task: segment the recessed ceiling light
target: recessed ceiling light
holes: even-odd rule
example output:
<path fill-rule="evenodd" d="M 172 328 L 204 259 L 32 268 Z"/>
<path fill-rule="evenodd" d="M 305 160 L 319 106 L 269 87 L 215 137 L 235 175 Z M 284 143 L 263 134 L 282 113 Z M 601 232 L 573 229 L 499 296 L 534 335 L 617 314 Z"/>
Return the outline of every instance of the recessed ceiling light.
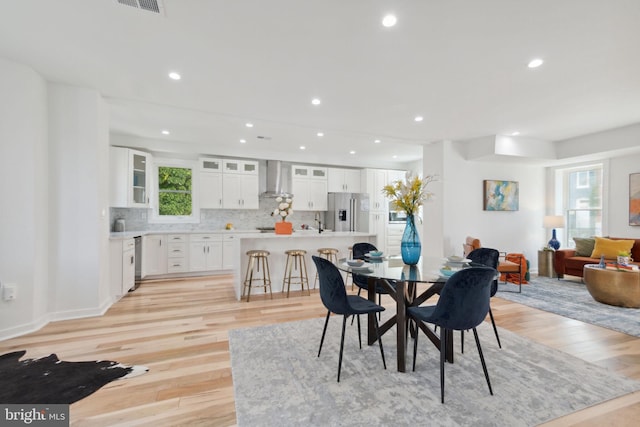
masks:
<path fill-rule="evenodd" d="M 515 131 L 511 133 L 511 136 L 516 136 L 520 135 L 520 132 L 519 131 Z"/>
<path fill-rule="evenodd" d="M 374 143 L 378 144 L 381 143 L 381 140 L 377 139 L 373 141 L 375 142 Z"/>
<path fill-rule="evenodd" d="M 317 135 L 319 137 L 323 137 L 324 135 L 324 133 L 322 132 L 318 132 Z"/>
<path fill-rule="evenodd" d="M 395 158 L 393 159 L 397 158 L 397 155 L 393 155 L 392 158 Z"/>
<path fill-rule="evenodd" d="M 160 132 L 164 135 L 168 135 L 171 133 L 167 130 L 163 130 Z"/>
<path fill-rule="evenodd" d="M 169 78 L 170 78 L 174 80 L 179 80 L 181 79 L 181 75 L 179 73 L 175 72 L 171 72 L 168 74 Z"/>
<path fill-rule="evenodd" d="M 239 142 L 244 144 L 245 142 L 246 144 L 246 140 L 244 139 L 240 139 Z"/>
<path fill-rule="evenodd" d="M 544 61 L 541 59 L 537 58 L 532 60 L 528 63 L 528 67 L 531 68 L 536 68 L 542 65 Z"/>
<path fill-rule="evenodd" d="M 244 125 L 248 128 L 252 128 L 254 125 L 251 123 L 247 123 Z"/>
<path fill-rule="evenodd" d="M 304 146 L 300 146 L 300 148 L 299 146 L 300 150 L 304 150 L 307 148 Z"/>
<path fill-rule="evenodd" d="M 383 17 L 382 21 L 382 25 L 385 27 L 393 27 L 397 22 L 397 17 L 392 14 L 388 14 Z"/>
<path fill-rule="evenodd" d="M 415 122 L 421 122 L 425 119 L 421 116 L 416 116 L 414 119 Z"/>
<path fill-rule="evenodd" d="M 317 98 L 313 98 L 311 102 L 313 105 L 317 105 L 316 106 L 321 104 L 321 100 Z"/>
<path fill-rule="evenodd" d="M 348 154 L 353 154 L 351 155 L 356 154 L 356 151 L 352 150 L 348 152 L 350 153 Z"/>

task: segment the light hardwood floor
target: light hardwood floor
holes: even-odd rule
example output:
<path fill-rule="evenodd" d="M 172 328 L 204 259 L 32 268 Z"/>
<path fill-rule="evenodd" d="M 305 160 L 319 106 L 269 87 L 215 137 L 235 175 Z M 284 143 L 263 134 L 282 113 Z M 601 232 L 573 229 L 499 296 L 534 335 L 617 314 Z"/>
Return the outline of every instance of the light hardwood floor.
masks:
<path fill-rule="evenodd" d="M 34 333 L 0 342 L 0 354 L 26 348 L 28 357 L 38 357 L 54 353 L 64 360 L 75 361 L 105 359 L 148 366 L 151 371 L 139 377 L 110 383 L 92 395 L 70 406 L 72 426 L 235 426 L 235 410 L 228 344 L 228 330 L 325 316 L 326 312 L 316 290 L 309 296 L 293 293 L 289 299 L 275 293 L 273 300 L 257 294 L 249 303 L 235 301 L 230 276 L 215 276 L 199 279 L 147 282 L 115 304 L 103 317 L 55 322 Z M 492 310 L 498 325 L 533 340 L 596 364 L 607 370 L 640 380 L 640 339 L 496 298 L 492 298 Z M 544 426 L 636 426 L 640 417 L 640 391 L 549 422 Z"/>

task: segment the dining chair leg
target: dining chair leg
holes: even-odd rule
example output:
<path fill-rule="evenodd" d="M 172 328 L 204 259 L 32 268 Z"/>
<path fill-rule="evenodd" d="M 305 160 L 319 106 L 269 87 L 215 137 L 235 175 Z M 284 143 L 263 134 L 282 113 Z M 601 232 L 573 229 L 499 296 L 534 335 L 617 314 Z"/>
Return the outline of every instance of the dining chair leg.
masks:
<path fill-rule="evenodd" d="M 491 309 L 489 309 L 489 313 L 493 327 L 494 331 L 499 347 L 500 348 L 501 348 L 501 344 L 497 329 Z"/>
<path fill-rule="evenodd" d="M 491 395 L 493 395 L 493 393 L 488 373 L 484 357 L 482 351 L 477 332 L 476 328 L 473 328 L 474 335 L 477 346 L 481 361 L 484 373 L 489 389 Z"/>
<path fill-rule="evenodd" d="M 374 321 L 376 336 L 377 340 L 379 343 L 383 364 L 384 369 L 386 370 L 386 363 L 384 353 L 383 346 L 380 334 L 379 333 L 379 326 L 377 318 L 374 316 L 375 323 Z"/>
<path fill-rule="evenodd" d="M 418 322 L 416 319 L 416 333 L 414 341 L 413 356 L 413 371 L 415 371 L 416 363 L 417 352 L 418 340 L 419 332 L 419 328 L 417 322 Z"/>
<path fill-rule="evenodd" d="M 461 332 L 461 353 L 464 354 L 464 330 L 459 331 Z"/>
<path fill-rule="evenodd" d="M 331 311 L 328 311 L 326 318 L 322 335 L 318 353 L 318 358 L 320 355 L 321 351 L 326 332 L 329 319 Z"/>
<path fill-rule="evenodd" d="M 345 330 L 346 328 L 347 316 L 345 315 L 343 316 L 342 331 L 340 348 L 339 359 L 339 363 L 337 381 L 338 383 L 340 380 L 341 366 L 343 353 L 344 345 Z"/>
<path fill-rule="evenodd" d="M 440 372 L 441 394 L 441 403 L 445 404 L 444 403 L 445 374 L 445 361 L 446 347 L 447 329 L 441 327 L 440 340 Z"/>
<path fill-rule="evenodd" d="M 358 291 L 357 295 L 360 296 L 362 289 L 363 288 L 359 288 Z M 352 324 L 353 326 L 353 323 L 354 319 L 352 318 L 351 326 Z"/>
<path fill-rule="evenodd" d="M 353 316 L 357 316 L 357 324 L 358 332 L 359 344 L 359 348 L 362 349 L 361 331 L 360 315 L 355 315 Z"/>

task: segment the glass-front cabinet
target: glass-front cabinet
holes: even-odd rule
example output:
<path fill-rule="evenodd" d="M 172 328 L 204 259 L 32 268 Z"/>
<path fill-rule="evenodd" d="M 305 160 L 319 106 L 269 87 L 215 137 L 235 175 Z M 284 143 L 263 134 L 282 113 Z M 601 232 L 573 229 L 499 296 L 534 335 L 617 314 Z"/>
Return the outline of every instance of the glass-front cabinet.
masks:
<path fill-rule="evenodd" d="M 132 150 L 130 153 L 131 157 L 130 161 L 132 165 L 132 174 L 131 178 L 132 182 L 132 199 L 131 201 L 133 205 L 147 205 L 148 203 L 147 185 L 148 185 L 147 179 L 149 171 L 149 167 L 146 153 L 138 153 Z"/>
<path fill-rule="evenodd" d="M 149 195 L 152 157 L 149 153 L 122 147 L 110 147 L 110 206 L 115 207 L 148 207 L 150 199 Z"/>

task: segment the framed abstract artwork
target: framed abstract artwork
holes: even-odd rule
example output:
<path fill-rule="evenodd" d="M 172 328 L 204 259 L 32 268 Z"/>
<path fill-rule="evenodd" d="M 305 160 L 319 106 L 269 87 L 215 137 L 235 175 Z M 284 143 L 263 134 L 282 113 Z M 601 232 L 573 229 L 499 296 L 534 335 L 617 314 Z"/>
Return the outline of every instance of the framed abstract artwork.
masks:
<path fill-rule="evenodd" d="M 629 175 L 629 225 L 636 226 L 640 226 L 640 173 L 634 173 Z"/>
<path fill-rule="evenodd" d="M 519 186 L 517 181 L 489 180 L 484 180 L 484 198 L 483 209 L 489 211 L 515 211 L 519 210 Z"/>

